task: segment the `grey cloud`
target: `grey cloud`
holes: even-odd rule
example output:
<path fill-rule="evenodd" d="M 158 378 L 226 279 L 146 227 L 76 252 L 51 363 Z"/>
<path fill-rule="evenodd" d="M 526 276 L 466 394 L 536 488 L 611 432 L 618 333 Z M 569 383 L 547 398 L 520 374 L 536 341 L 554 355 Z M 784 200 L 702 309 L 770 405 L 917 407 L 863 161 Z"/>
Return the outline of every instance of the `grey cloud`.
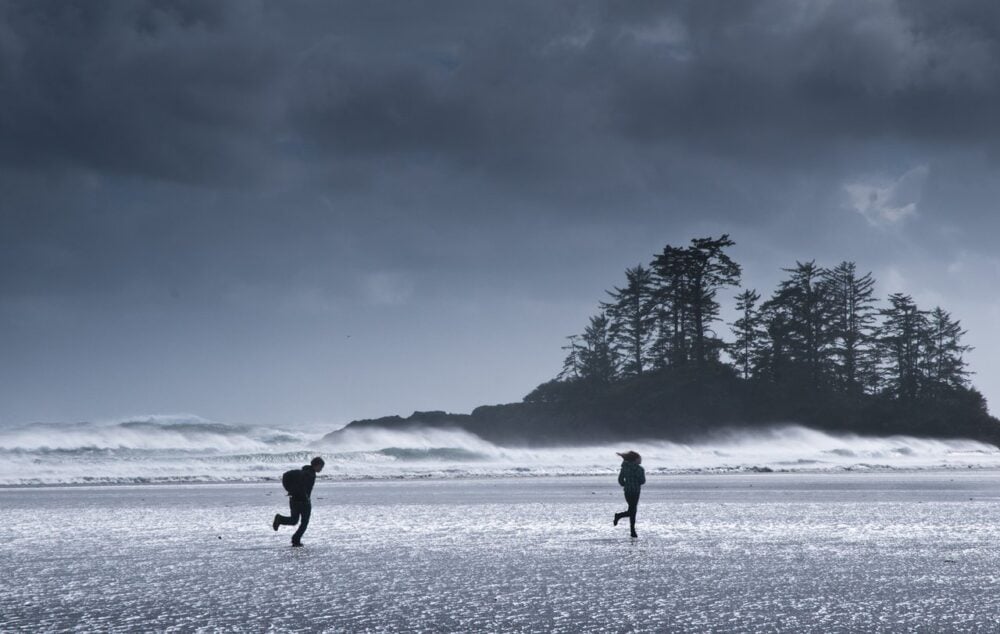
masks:
<path fill-rule="evenodd" d="M 6 162 L 58 162 L 188 182 L 257 182 L 284 175 L 272 166 L 275 158 L 308 163 L 319 157 L 378 161 L 379 157 L 413 154 L 510 179 L 530 181 L 536 171 L 587 177 L 613 167 L 617 155 L 650 143 L 717 156 L 744 156 L 788 166 L 855 149 L 844 142 L 996 143 L 996 126 L 992 112 L 998 93 L 996 15 L 973 2 L 922 11 L 897 3 L 806 3 L 778 0 L 735 7 L 731 3 L 680 2 L 625 9 L 614 3 L 556 4 L 515 3 L 503 9 L 465 4 L 415 4 L 402 9 L 395 3 L 265 5 L 257 3 L 17 3 L 7 6 L 2 48 L 5 52 L 0 129 Z"/>
<path fill-rule="evenodd" d="M 144 364 L 166 359 L 176 386 L 215 379 L 184 371 L 183 351 L 255 384 L 266 384 L 253 356 L 288 367 L 297 353 L 315 360 L 304 370 L 325 377 L 312 341 L 341 353 L 329 332 L 372 325 L 370 349 L 387 360 L 381 366 L 360 351 L 342 352 L 345 367 L 367 367 L 358 384 L 385 385 L 378 372 L 392 363 L 400 383 L 420 355 L 463 356 L 446 344 L 450 329 L 491 338 L 499 363 L 518 368 L 525 353 L 537 364 L 506 380 L 503 395 L 483 397 L 491 380 L 442 368 L 442 383 L 463 384 L 459 406 L 517 397 L 558 368 L 560 336 L 573 332 L 625 267 L 647 260 L 666 242 L 682 243 L 697 235 L 733 233 L 749 285 L 771 289 L 782 267 L 813 257 L 826 265 L 853 258 L 863 270 L 898 271 L 919 292 L 974 307 L 968 288 L 994 288 L 993 269 L 959 265 L 964 284 L 952 283 L 949 264 L 985 261 L 1000 223 L 995 209 L 1000 9 L 985 0 L 944 3 L 863 2 L 509 2 L 146 2 L 7 2 L 0 7 L 0 342 L 27 365 L 0 364 L 0 403 L 23 387 L 43 394 L 47 367 L 66 361 L 65 378 L 91 361 L 115 373 L 138 347 Z M 395 410 L 361 389 L 353 399 L 370 416 Z M 221 410 L 240 398 L 231 386 L 216 399 L 198 397 Z M 859 214 L 850 187 L 877 197 Z M 394 356 L 382 335 L 406 343 L 410 355 Z M 448 408 L 449 393 L 428 405 Z M 518 347 L 502 337 L 517 330 Z"/>
<path fill-rule="evenodd" d="M 996 143 L 997 125 L 992 113 L 998 94 L 996 39 L 973 29 L 925 28 L 934 22 L 948 23 L 948 16 L 936 16 L 933 20 L 905 13 L 897 3 L 807 3 L 784 1 L 746 4 L 741 11 L 712 11 L 713 3 L 696 3 L 679 17 L 688 32 L 687 56 L 646 58 L 642 49 L 625 49 L 638 61 L 623 65 L 619 98 L 622 128 L 639 141 L 683 142 L 687 149 L 726 152 L 768 160 L 775 156 L 785 165 L 838 152 L 846 139 L 880 144 L 892 139 L 922 143 Z"/>
<path fill-rule="evenodd" d="M 258 166 L 249 157 L 260 155 L 269 142 L 269 90 L 277 76 L 278 59 L 265 36 L 265 24 L 251 13 L 220 10 L 224 5 L 158 3 L 103 3 L 69 2 L 65 3 L 10 3 L 3 6 L 4 48 L 9 53 L 0 82 L 0 160 L 9 165 L 34 165 L 47 168 L 80 167 L 186 182 L 227 181 Z"/>

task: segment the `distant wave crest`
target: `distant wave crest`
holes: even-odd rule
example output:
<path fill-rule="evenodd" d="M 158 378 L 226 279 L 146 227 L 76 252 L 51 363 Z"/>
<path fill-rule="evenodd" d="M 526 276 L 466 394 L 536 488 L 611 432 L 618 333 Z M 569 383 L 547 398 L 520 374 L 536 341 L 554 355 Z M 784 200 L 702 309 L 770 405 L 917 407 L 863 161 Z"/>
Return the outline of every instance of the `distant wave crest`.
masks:
<path fill-rule="evenodd" d="M 619 463 L 615 451 L 632 448 L 642 453 L 648 474 L 794 471 L 798 472 L 910 469 L 1000 468 L 1000 449 L 971 440 L 936 440 L 899 436 L 885 438 L 829 434 L 794 425 L 719 434 L 698 443 L 642 442 L 626 446 L 515 448 L 498 446 L 459 429 L 428 428 L 411 430 L 347 429 L 333 442 L 322 440 L 323 434 L 268 427 L 225 424 L 192 417 L 145 417 L 104 423 L 37 424 L 0 431 L 0 485 L 121 484 L 276 481 L 284 470 L 306 464 L 313 455 L 322 454 L 328 462 L 323 477 L 340 479 L 488 477 L 615 474 Z"/>
<path fill-rule="evenodd" d="M 27 450 L 32 451 L 55 450 L 130 449 L 139 450 L 230 451 L 263 450 L 284 446 L 300 446 L 312 440 L 312 436 L 281 430 L 242 425 L 232 425 L 196 419 L 179 419 L 175 417 L 152 417 L 147 419 L 123 421 L 103 424 L 85 423 L 38 423 L 10 430 L 0 430 L 0 450 Z"/>

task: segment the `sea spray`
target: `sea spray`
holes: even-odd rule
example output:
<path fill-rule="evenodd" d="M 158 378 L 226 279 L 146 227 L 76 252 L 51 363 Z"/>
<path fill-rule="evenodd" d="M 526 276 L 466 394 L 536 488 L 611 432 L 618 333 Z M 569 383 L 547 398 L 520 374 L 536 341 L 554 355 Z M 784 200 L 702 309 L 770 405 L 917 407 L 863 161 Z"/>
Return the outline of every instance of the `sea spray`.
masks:
<path fill-rule="evenodd" d="M 585 447 L 500 447 L 464 430 L 441 428 L 346 430 L 332 442 L 315 433 L 271 427 L 225 424 L 194 418 L 148 418 L 108 423 L 38 424 L 0 431 L 0 485 L 202 482 L 244 482 L 276 479 L 283 470 L 306 463 L 312 455 L 321 454 L 328 459 L 324 478 L 344 479 L 489 477 L 555 475 L 615 474 L 619 462 L 613 452 L 633 448 L 644 455 L 644 465 L 650 474 L 752 471 L 816 472 L 867 469 L 897 469 L 1000 468 L 1000 449 L 976 441 L 925 439 L 902 436 L 878 437 L 829 434 L 794 425 L 717 433 L 696 443 L 653 441 Z"/>

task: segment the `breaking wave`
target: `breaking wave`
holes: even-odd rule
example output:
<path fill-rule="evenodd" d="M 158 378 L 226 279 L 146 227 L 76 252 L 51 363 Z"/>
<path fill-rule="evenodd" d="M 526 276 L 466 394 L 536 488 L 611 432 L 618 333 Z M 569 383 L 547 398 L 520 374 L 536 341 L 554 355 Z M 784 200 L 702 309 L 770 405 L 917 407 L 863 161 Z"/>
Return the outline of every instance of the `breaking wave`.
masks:
<path fill-rule="evenodd" d="M 810 472 L 827 471 L 1000 468 L 1000 449 L 972 440 L 935 440 L 901 436 L 877 437 L 829 434 L 793 425 L 721 434 L 697 443 L 655 441 L 593 447 L 512 448 L 495 445 L 469 432 L 456 429 L 429 428 L 412 430 L 346 429 L 333 441 L 323 441 L 323 434 L 268 427 L 224 424 L 193 417 L 153 417 L 105 423 L 37 424 L 0 431 L 0 486 L 79 484 L 119 484 L 276 481 L 284 470 L 304 464 L 319 453 L 328 461 L 324 477 L 338 479 L 427 478 L 616 474 L 619 461 L 613 452 L 631 448 L 642 453 L 648 474 L 760 471 Z"/>

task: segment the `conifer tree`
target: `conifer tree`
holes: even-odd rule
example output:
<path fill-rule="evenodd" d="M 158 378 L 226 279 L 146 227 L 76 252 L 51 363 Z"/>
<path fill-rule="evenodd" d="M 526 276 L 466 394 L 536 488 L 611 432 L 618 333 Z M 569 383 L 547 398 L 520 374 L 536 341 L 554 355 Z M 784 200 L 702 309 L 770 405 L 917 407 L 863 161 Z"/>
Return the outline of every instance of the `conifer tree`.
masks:
<path fill-rule="evenodd" d="M 590 318 L 590 322 L 580 338 L 581 345 L 577 351 L 579 362 L 579 370 L 580 378 L 605 383 L 610 383 L 618 377 L 618 359 L 612 342 L 613 336 L 610 320 L 604 311 Z"/>
<path fill-rule="evenodd" d="M 689 354 L 689 311 L 687 299 L 688 281 L 686 277 L 689 268 L 686 261 L 688 255 L 685 249 L 666 245 L 663 250 L 654 260 L 652 264 L 655 284 L 656 320 L 656 332 L 651 351 L 654 366 L 659 368 L 681 365 L 687 362 Z"/>
<path fill-rule="evenodd" d="M 624 288 L 615 287 L 614 291 L 608 291 L 613 302 L 601 304 L 611 319 L 612 343 L 621 360 L 621 375 L 626 376 L 639 376 L 652 365 L 650 348 L 656 326 L 657 306 L 654 290 L 653 276 L 650 270 L 640 265 L 626 270 L 626 284 Z"/>
<path fill-rule="evenodd" d="M 563 367 L 557 378 L 559 380 L 575 380 L 581 378 L 581 364 L 580 351 L 582 348 L 579 335 L 571 335 L 567 337 L 568 343 L 561 348 L 567 352 L 563 363 Z"/>
<path fill-rule="evenodd" d="M 797 262 L 794 268 L 784 270 L 792 275 L 780 283 L 778 289 L 762 308 L 773 322 L 767 325 L 773 345 L 779 337 L 782 345 L 772 350 L 773 361 L 781 360 L 800 367 L 807 373 L 809 385 L 816 390 L 824 383 L 829 369 L 830 335 L 828 323 L 829 305 L 823 281 L 824 270 L 811 261 L 805 263 Z"/>
<path fill-rule="evenodd" d="M 759 350 L 759 357 L 755 368 L 757 376 L 775 383 L 783 382 L 792 375 L 795 362 L 792 341 L 793 337 L 792 326 L 788 309 L 773 297 L 760 306 L 760 315 L 764 328 L 764 335 Z"/>
<path fill-rule="evenodd" d="M 660 336 L 655 347 L 661 358 L 671 365 L 692 361 L 699 365 L 718 357 L 718 353 L 723 347 L 722 341 L 711 333 L 711 324 L 719 319 L 720 306 L 716 300 L 717 293 L 722 287 L 738 285 L 742 268 L 725 253 L 725 249 L 735 244 L 726 233 L 718 238 L 692 239 L 690 247 L 678 248 L 667 245 L 661 254 L 654 259 L 652 265 L 660 283 L 658 296 L 662 309 L 661 315 L 670 321 L 661 324 Z"/>
<path fill-rule="evenodd" d="M 720 339 L 711 334 L 711 324 L 719 319 L 720 307 L 715 297 L 722 287 L 739 285 L 742 268 L 723 251 L 735 244 L 725 233 L 719 239 L 705 238 L 692 240 L 690 263 L 690 292 L 689 299 L 691 303 L 693 341 L 692 346 L 693 357 L 696 363 L 702 364 L 709 360 L 717 360 L 719 351 L 725 346 Z"/>
<path fill-rule="evenodd" d="M 855 263 L 843 261 L 832 269 L 825 270 L 822 275 L 823 284 L 829 302 L 828 329 L 835 378 L 838 388 L 847 393 L 858 394 L 876 382 L 877 364 L 874 349 L 874 336 L 877 310 L 874 306 L 874 280 L 869 272 L 861 277 L 857 275 Z"/>
<path fill-rule="evenodd" d="M 901 400 L 911 401 L 917 398 L 924 380 L 922 364 L 929 338 L 929 324 L 926 312 L 919 310 L 911 296 L 900 293 L 895 293 L 889 296 L 890 306 L 880 311 L 883 319 L 878 336 L 878 342 L 881 349 L 885 374 L 884 379 L 892 393 Z"/>
<path fill-rule="evenodd" d="M 760 345 L 766 335 L 757 303 L 760 299 L 760 294 L 750 288 L 736 296 L 736 310 L 740 317 L 730 325 L 736 341 L 729 346 L 729 352 L 742 378 L 748 379 L 755 375 L 755 368 L 760 359 Z"/>
<path fill-rule="evenodd" d="M 934 396 L 946 389 L 965 387 L 968 383 L 969 372 L 963 354 L 973 349 L 961 343 L 961 339 L 967 332 L 961 328 L 960 321 L 952 319 L 950 313 L 936 306 L 928 315 L 924 368 L 924 372 Z"/>

